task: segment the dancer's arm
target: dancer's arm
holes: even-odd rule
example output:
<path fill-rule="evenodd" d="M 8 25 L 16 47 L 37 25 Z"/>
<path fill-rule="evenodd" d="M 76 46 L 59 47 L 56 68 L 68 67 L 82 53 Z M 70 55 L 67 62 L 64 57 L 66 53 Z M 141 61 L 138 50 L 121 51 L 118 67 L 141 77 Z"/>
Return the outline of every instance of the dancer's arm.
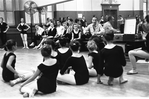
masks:
<path fill-rule="evenodd" d="M 8 60 L 7 64 L 6 65 L 7 68 L 16 75 L 19 76 L 18 72 L 11 66 L 12 63 L 15 58 L 15 56 L 11 55 Z"/>
<path fill-rule="evenodd" d="M 92 63 L 93 57 L 91 56 L 89 56 L 87 62 L 87 66 L 90 70 L 92 67 Z"/>
<path fill-rule="evenodd" d="M 32 77 L 31 77 L 21 85 L 20 89 L 27 84 L 33 81 L 36 77 L 40 75 L 41 72 L 38 68 Z"/>
<path fill-rule="evenodd" d="M 27 27 L 28 28 L 24 30 L 26 31 L 30 29 L 30 26 L 27 24 L 25 24 Z"/>
<path fill-rule="evenodd" d="M 7 27 L 5 31 L 3 32 L 6 33 L 8 31 L 9 27 L 8 23 L 7 26 L 5 27 Z"/>
<path fill-rule="evenodd" d="M 68 61 L 66 61 L 64 66 L 60 72 L 60 73 L 62 76 L 69 67 L 70 67 L 72 62 L 71 61 L 71 57 L 66 60 Z"/>
<path fill-rule="evenodd" d="M 18 31 L 22 31 L 19 29 L 20 24 L 18 24 L 17 29 Z"/>

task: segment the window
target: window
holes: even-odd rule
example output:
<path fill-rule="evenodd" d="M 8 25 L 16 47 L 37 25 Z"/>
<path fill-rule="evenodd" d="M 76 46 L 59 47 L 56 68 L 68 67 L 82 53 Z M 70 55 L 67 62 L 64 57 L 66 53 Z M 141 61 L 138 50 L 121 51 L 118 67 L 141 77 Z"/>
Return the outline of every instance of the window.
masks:
<path fill-rule="evenodd" d="M 143 12 L 144 18 L 147 14 L 147 4 L 146 0 L 144 0 L 143 3 Z"/>
<path fill-rule="evenodd" d="M 48 18 L 53 19 L 53 15 L 52 6 L 47 6 L 42 9 L 44 10 L 41 10 L 41 13 L 37 12 L 33 14 L 33 24 L 39 24 L 41 22 L 43 24 L 47 23 L 46 22 L 46 18 Z M 31 23 L 31 19 L 29 14 L 25 13 L 25 15 L 26 23 L 30 24 Z"/>
<path fill-rule="evenodd" d="M 14 18 L 15 20 L 14 16 L 14 12 L 13 9 L 15 8 L 12 8 L 16 5 L 13 6 L 14 2 L 14 0 L 0 0 L 0 16 L 4 18 L 4 20 L 7 24 L 11 26 L 14 25 L 15 25 L 15 21 Z"/>

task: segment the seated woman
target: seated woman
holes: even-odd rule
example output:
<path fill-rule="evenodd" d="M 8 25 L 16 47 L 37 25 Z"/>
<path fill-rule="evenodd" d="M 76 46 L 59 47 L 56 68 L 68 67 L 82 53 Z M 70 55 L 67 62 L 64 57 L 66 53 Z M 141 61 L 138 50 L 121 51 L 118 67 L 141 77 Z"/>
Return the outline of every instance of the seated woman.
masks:
<path fill-rule="evenodd" d="M 44 29 L 38 25 L 36 23 L 35 28 L 36 31 L 35 32 L 34 38 L 31 44 L 29 45 L 32 46 L 37 46 L 37 40 L 40 40 L 42 36 L 42 34 L 44 31 Z"/>
<path fill-rule="evenodd" d="M 21 71 L 19 73 L 19 70 L 16 70 L 15 67 L 16 59 L 16 55 L 14 53 L 17 49 L 17 42 L 15 42 L 15 41 L 11 39 L 7 41 L 5 45 L 5 49 L 6 53 L 4 55 L 1 63 L 2 71 L 2 77 L 5 82 L 7 82 L 12 86 L 13 86 L 18 83 L 24 81 L 33 75 L 33 72 L 29 72 Z"/>
<path fill-rule="evenodd" d="M 103 66 L 104 66 L 104 74 L 107 76 L 109 76 L 108 85 L 111 85 L 109 86 L 113 85 L 114 78 L 120 77 L 119 78 L 119 82 L 120 84 L 125 83 L 128 81 L 124 79 L 123 76 L 123 66 L 127 65 L 126 64 L 125 56 L 124 55 L 123 48 L 120 46 L 116 46 L 118 45 L 113 44 L 114 32 L 113 30 L 107 30 L 106 32 L 105 30 L 104 39 L 107 45 L 105 45 L 105 46 L 100 52 L 100 59 L 99 57 L 100 64 L 98 65 Z"/>
<path fill-rule="evenodd" d="M 60 71 L 64 66 L 64 65 L 67 60 L 72 54 L 72 53 L 71 49 L 67 46 L 66 47 L 67 41 L 66 39 L 59 39 L 60 48 L 57 50 L 60 56 L 60 60 L 59 58 L 60 64 Z"/>
<path fill-rule="evenodd" d="M 142 48 L 131 50 L 128 52 L 129 58 L 132 65 L 132 70 L 131 70 L 126 74 L 137 74 L 138 72 L 137 73 L 136 62 L 136 57 L 142 58 L 149 59 L 149 15 L 148 15 L 145 17 L 146 21 L 146 22 L 142 24 L 142 26 L 143 30 L 146 35 L 146 47 L 144 48 Z"/>
<path fill-rule="evenodd" d="M 95 42 L 96 41 L 91 40 L 87 42 L 87 47 L 89 51 L 87 63 L 89 64 L 87 64 L 88 66 L 87 65 L 89 72 L 90 77 L 91 76 L 97 76 L 97 83 L 100 84 L 98 83 L 102 84 L 101 80 L 100 79 L 100 78 L 103 74 L 103 66 L 100 66 L 99 63 L 99 59 L 100 61 L 99 57 L 100 59 L 99 52 L 97 50 L 97 46 Z"/>
<path fill-rule="evenodd" d="M 25 93 L 22 95 L 25 97 L 33 97 L 37 91 L 39 91 L 43 93 L 43 94 L 47 94 L 55 92 L 57 87 L 56 79 L 58 74 L 58 65 L 59 67 L 57 59 L 51 57 L 51 47 L 47 45 L 46 45 L 41 49 L 41 53 L 45 60 L 43 63 L 39 64 L 39 66 L 37 68 L 36 73 L 35 71 L 34 75 L 21 85 L 20 90 L 21 93 Z M 38 77 L 38 78 L 36 81 L 35 79 Z"/>
<path fill-rule="evenodd" d="M 72 34 L 71 42 L 72 41 L 77 41 L 75 40 L 79 41 L 81 38 L 81 29 L 80 31 L 79 26 L 76 22 L 74 25 L 73 23 L 73 29 L 71 34 Z"/>
<path fill-rule="evenodd" d="M 54 38 L 56 36 L 57 30 L 56 30 L 54 22 L 51 22 L 50 25 L 51 28 L 50 29 L 48 32 L 48 37 L 46 38 Z"/>
<path fill-rule="evenodd" d="M 64 66 L 60 72 L 60 74 L 58 74 L 57 80 L 63 82 L 74 85 L 82 85 L 88 83 L 89 79 L 89 74 L 86 64 L 84 57 L 80 54 L 78 52 L 80 45 L 78 41 L 75 41 L 70 43 L 70 47 L 73 53 L 71 57 L 68 58 Z M 69 74 L 64 74 L 65 72 L 71 65 L 73 72 L 74 73 L 70 72 Z"/>
<path fill-rule="evenodd" d="M 57 32 L 54 38 L 55 38 L 55 42 L 56 41 L 62 37 L 64 33 L 65 29 L 64 30 L 64 26 L 62 26 L 60 21 L 58 20 L 57 19 L 57 24 L 56 28 Z"/>
<path fill-rule="evenodd" d="M 42 39 L 38 45 L 33 48 L 34 49 L 41 49 L 42 47 L 42 43 L 47 39 L 48 35 L 46 28 L 46 26 L 44 24 L 43 27 L 44 31 L 41 33 Z"/>

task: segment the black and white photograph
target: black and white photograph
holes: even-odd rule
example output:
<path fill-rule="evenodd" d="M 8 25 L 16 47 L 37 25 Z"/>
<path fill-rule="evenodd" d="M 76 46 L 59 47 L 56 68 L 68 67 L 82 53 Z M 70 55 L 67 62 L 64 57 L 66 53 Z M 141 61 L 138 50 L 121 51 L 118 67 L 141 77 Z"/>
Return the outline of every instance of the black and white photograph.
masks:
<path fill-rule="evenodd" d="M 145 98 L 149 97 L 149 22 L 149 0 L 0 0 L 0 98 L 99 98 L 114 98 L 119 97 L 126 98 Z"/>

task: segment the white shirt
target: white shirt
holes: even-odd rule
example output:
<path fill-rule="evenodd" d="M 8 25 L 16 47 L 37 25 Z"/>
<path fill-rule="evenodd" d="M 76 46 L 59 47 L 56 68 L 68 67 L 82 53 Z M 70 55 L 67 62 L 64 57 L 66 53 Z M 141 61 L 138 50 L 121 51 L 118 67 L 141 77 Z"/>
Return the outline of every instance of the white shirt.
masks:
<path fill-rule="evenodd" d="M 89 32 L 93 35 L 102 33 L 100 32 L 104 30 L 103 29 L 102 25 L 97 22 L 95 28 L 91 22 L 91 24 L 87 26 L 86 31 L 87 32 L 91 31 Z"/>
<path fill-rule="evenodd" d="M 42 35 L 42 34 L 44 30 L 43 28 L 39 27 L 38 26 L 37 32 L 36 30 L 37 34 Z"/>
<path fill-rule="evenodd" d="M 56 27 L 57 31 L 57 35 L 63 35 L 64 31 L 65 30 L 63 26 L 60 26 Z"/>

